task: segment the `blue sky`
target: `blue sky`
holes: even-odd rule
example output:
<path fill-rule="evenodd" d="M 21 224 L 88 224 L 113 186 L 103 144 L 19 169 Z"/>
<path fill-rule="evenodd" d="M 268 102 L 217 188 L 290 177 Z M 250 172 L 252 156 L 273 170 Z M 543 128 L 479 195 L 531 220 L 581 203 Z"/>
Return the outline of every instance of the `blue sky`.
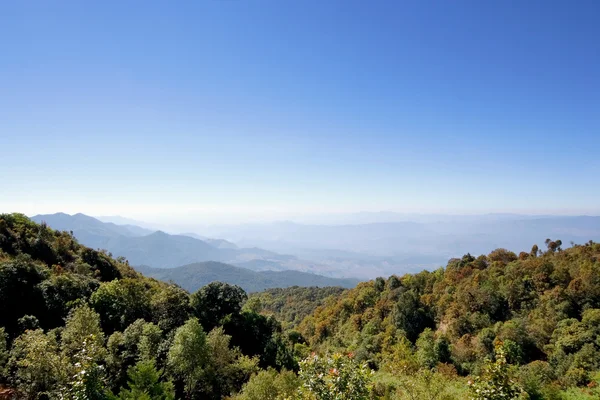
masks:
<path fill-rule="evenodd" d="M 209 0 L 188 2 L 69 2 L 1 2 L 0 12 L 0 168 L 3 172 L 0 211 L 118 214 L 141 218 L 194 218 L 209 220 L 279 219 L 294 214 L 388 210 L 404 212 L 479 213 L 496 212 L 600 214 L 600 157 L 600 3 L 596 1 L 458 1 L 446 2 Z"/>

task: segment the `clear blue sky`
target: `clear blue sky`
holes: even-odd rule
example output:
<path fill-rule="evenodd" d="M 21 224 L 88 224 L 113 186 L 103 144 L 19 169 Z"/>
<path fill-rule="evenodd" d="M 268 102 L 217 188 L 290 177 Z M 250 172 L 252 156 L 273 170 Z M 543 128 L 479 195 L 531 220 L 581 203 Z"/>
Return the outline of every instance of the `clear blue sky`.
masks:
<path fill-rule="evenodd" d="M 506 212 L 600 214 L 600 1 L 410 1 L 209 0 L 184 2 L 143 1 L 17 1 L 0 3 L 0 211 L 45 212 L 63 211 L 146 217 L 159 214 L 179 218 L 192 214 L 202 218 L 273 218 L 296 213 L 392 210 L 396 211 L 463 213 Z"/>

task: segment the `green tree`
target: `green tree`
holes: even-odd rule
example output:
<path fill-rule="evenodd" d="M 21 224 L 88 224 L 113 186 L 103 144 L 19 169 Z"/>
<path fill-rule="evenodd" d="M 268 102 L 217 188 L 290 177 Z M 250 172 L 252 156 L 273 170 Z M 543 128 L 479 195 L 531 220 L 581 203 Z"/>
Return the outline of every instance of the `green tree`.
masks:
<path fill-rule="evenodd" d="M 104 368 L 98 364 L 97 357 L 102 351 L 97 340 L 94 335 L 90 335 L 81 339 L 81 348 L 73 357 L 74 364 L 72 379 L 68 383 L 61 391 L 61 397 L 76 400 L 112 400 L 114 396 L 106 387 Z"/>
<path fill-rule="evenodd" d="M 197 319 L 192 318 L 176 330 L 173 342 L 168 355 L 168 365 L 173 375 L 182 382 L 185 395 L 187 399 L 199 398 L 198 390 L 202 379 L 204 368 L 208 360 L 208 349 L 206 341 L 206 335 Z"/>
<path fill-rule="evenodd" d="M 12 337 L 19 333 L 18 319 L 26 315 L 30 315 L 34 316 L 43 315 L 45 310 L 45 303 L 39 285 L 42 281 L 48 277 L 49 271 L 45 268 L 35 264 L 28 256 L 21 255 L 7 262 L 0 262 L 0 326 L 4 327 L 7 333 Z"/>
<path fill-rule="evenodd" d="M 8 349 L 7 338 L 8 338 L 4 328 L 0 326 L 0 382 L 4 382 L 7 377 L 7 372 L 6 365 L 8 361 L 9 357 L 9 353 Z"/>
<path fill-rule="evenodd" d="M 152 323 L 146 323 L 143 327 L 141 335 L 138 344 L 138 356 L 140 360 L 148 360 L 155 361 L 159 355 L 159 351 L 163 338 L 163 332 L 160 327 Z"/>
<path fill-rule="evenodd" d="M 150 303 L 150 293 L 145 283 L 141 280 L 137 279 L 127 278 L 103 283 L 91 297 L 90 302 L 95 311 L 101 315 L 102 326 L 106 332 L 111 333 L 117 330 L 123 330 L 132 323 L 138 319 L 149 319 L 151 314 Z"/>
<path fill-rule="evenodd" d="M 294 398 L 299 388 L 300 382 L 298 377 L 294 372 L 285 370 L 279 372 L 271 368 L 267 370 L 261 370 L 250 378 L 248 382 L 244 384 L 243 388 L 240 393 L 232 398 L 232 400 L 268 400 L 289 399 Z"/>
<path fill-rule="evenodd" d="M 506 400 L 517 399 L 522 392 L 515 379 L 506 358 L 505 350 L 502 343 L 496 344 L 496 360 L 492 361 L 488 359 L 485 364 L 481 375 L 475 377 L 474 381 L 470 381 L 470 388 L 473 400 Z"/>
<path fill-rule="evenodd" d="M 231 348 L 230 345 L 231 336 L 224 334 L 223 329 L 220 327 L 214 329 L 208 334 L 206 342 L 208 353 L 207 361 L 203 372 L 202 383 L 203 389 L 206 398 L 219 399 L 238 391 L 241 387 L 257 369 L 258 359 L 243 356 L 238 348 Z"/>
<path fill-rule="evenodd" d="M 72 310 L 67 318 L 65 327 L 61 336 L 61 348 L 65 356 L 72 358 L 83 350 L 84 343 L 82 338 L 87 338 L 88 341 L 92 341 L 95 343 L 87 343 L 88 348 L 88 356 L 93 357 L 96 362 L 105 356 L 104 341 L 104 334 L 100 326 L 100 316 L 87 305 L 82 305 Z M 90 349 L 98 352 L 94 354 L 89 353 Z"/>
<path fill-rule="evenodd" d="M 223 323 L 224 317 L 239 314 L 245 301 L 247 300 L 247 296 L 243 289 L 238 286 L 220 282 L 213 282 L 198 290 L 197 292 L 191 295 L 190 302 L 194 313 L 205 330 L 209 331 Z"/>
<path fill-rule="evenodd" d="M 44 280 L 39 286 L 44 298 L 46 309 L 45 313 L 39 316 L 43 325 L 52 328 L 63 325 L 65 317 L 66 318 L 73 303 L 79 301 L 87 302 L 92 293 L 98 288 L 99 282 L 93 278 L 83 275 L 67 273 L 62 273 L 57 275 L 53 275 L 48 279 Z"/>
<path fill-rule="evenodd" d="M 300 394 L 302 398 L 318 400 L 366 400 L 370 398 L 371 386 L 371 372 L 366 364 L 359 364 L 349 357 L 336 353 L 329 357 L 321 357 L 317 355 L 313 355 L 299 363 L 300 367 L 299 376 L 302 383 L 300 390 Z"/>
<path fill-rule="evenodd" d="M 43 333 L 42 329 L 26 331 L 23 335 L 16 338 L 11 348 L 8 369 L 12 371 L 11 382 L 15 387 L 29 399 L 34 399 L 57 396 L 61 387 L 67 382 L 68 363 L 58 350 L 58 346 L 54 336 Z"/>
<path fill-rule="evenodd" d="M 394 317 L 397 327 L 403 330 L 410 341 L 414 343 L 418 336 L 424 329 L 433 325 L 433 322 L 426 308 L 421 302 L 418 293 L 411 289 L 402 292 L 398 298 Z"/>
<path fill-rule="evenodd" d="M 153 321 L 165 332 L 169 332 L 184 324 L 189 319 L 191 310 L 189 296 L 187 292 L 175 285 L 167 285 L 156 291 L 150 301 Z"/>
<path fill-rule="evenodd" d="M 416 355 L 420 365 L 424 368 L 431 369 L 435 367 L 439 361 L 436 353 L 434 333 L 430 328 L 426 328 L 419 336 L 416 342 L 416 349 L 417 347 Z"/>
<path fill-rule="evenodd" d="M 154 361 L 147 360 L 139 362 L 128 370 L 128 389 L 122 388 L 119 394 L 119 398 L 123 400 L 171 400 L 175 399 L 175 392 L 172 382 L 161 382 L 159 373 L 155 367 Z"/>
<path fill-rule="evenodd" d="M 147 322 L 142 319 L 138 319 L 126 328 L 124 332 L 115 332 L 109 338 L 107 343 L 108 353 L 106 359 L 107 372 L 110 378 L 111 386 L 115 391 L 125 384 L 127 378 L 126 371 L 140 360 L 149 360 L 156 361 L 159 355 L 159 349 L 163 342 L 163 333 L 157 325 Z"/>

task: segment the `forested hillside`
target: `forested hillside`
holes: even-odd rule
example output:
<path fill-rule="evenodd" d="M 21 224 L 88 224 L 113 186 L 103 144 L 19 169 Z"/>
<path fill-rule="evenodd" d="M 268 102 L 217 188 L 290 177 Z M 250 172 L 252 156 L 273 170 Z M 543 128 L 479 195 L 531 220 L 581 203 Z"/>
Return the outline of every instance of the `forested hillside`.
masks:
<path fill-rule="evenodd" d="M 588 386 L 594 397 L 600 395 L 596 387 L 600 378 L 600 244 L 591 242 L 563 250 L 561 241 L 547 240 L 544 252 L 536 245 L 528 252 L 514 253 L 499 249 L 486 256 L 474 257 L 468 254 L 459 259 L 450 260 L 445 269 L 365 282 L 339 296 L 336 302 L 320 308 L 301 323 L 299 329 L 312 348 L 320 352 L 352 351 L 357 360 L 366 362 L 374 369 L 395 375 L 411 375 L 425 369 L 466 376 L 476 376 L 486 370 L 486 359 L 493 359 L 501 353 L 511 367 L 514 379 L 533 398 L 557 398 L 559 389 Z"/>
<path fill-rule="evenodd" d="M 130 268 L 126 261 L 114 260 L 104 253 L 81 246 L 69 233 L 53 231 L 46 226 L 37 224 L 20 214 L 0 215 L 0 382 L 10 389 L 3 390 L 19 398 L 63 398 L 90 399 L 111 398 L 115 395 L 128 399 L 151 398 L 196 398 L 219 399 L 239 390 L 250 375 L 263 368 L 295 370 L 297 366 L 290 342 L 282 335 L 279 323 L 275 320 L 241 308 L 246 299 L 246 293 L 239 287 L 215 282 L 190 295 L 179 287 L 144 277 Z M 143 398 L 142 393 L 153 394 Z"/>
<path fill-rule="evenodd" d="M 326 303 L 335 301 L 337 297 L 346 290 L 342 288 L 334 286 L 326 287 L 304 287 L 295 286 L 287 288 L 280 288 L 268 289 L 262 292 L 254 293 L 250 295 L 246 306 L 265 315 L 272 315 L 286 327 L 295 327 L 306 317 L 312 313 L 320 306 Z"/>
<path fill-rule="evenodd" d="M 350 290 L 331 288 L 291 288 L 255 294 L 249 298 L 239 286 L 214 282 L 191 294 L 180 287 L 145 277 L 132 269 L 124 259 L 115 260 L 105 253 L 81 246 L 70 233 L 55 231 L 20 214 L 0 215 L 0 398 L 51 399 L 210 399 L 233 398 L 237 400 L 282 399 L 312 400 L 423 399 L 600 399 L 600 244 L 591 242 L 562 250 L 560 241 L 547 241 L 544 251 L 536 247 L 519 255 L 500 249 L 481 257 L 464 256 L 435 271 L 365 282 Z"/>

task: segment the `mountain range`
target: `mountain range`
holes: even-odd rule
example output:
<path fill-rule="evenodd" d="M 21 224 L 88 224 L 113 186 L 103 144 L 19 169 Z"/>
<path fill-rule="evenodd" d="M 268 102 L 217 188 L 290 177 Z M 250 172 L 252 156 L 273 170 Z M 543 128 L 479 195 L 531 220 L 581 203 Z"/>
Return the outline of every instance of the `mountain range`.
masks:
<path fill-rule="evenodd" d="M 338 279 L 306 272 L 315 266 L 310 262 L 305 264 L 294 256 L 284 255 L 258 248 L 240 248 L 233 243 L 220 239 L 205 238 L 195 234 L 172 235 L 161 231 L 153 231 L 133 225 L 120 225 L 109 222 L 103 222 L 95 218 L 82 214 L 69 215 L 62 213 L 32 216 L 32 220 L 39 223 L 44 222 L 53 229 L 72 232 L 79 242 L 89 247 L 106 250 L 116 257 L 125 257 L 131 265 L 145 274 L 163 280 L 172 280 L 187 289 L 193 291 L 206 284 L 216 280 L 239 285 L 248 291 L 256 291 L 271 287 L 306 286 L 334 286 L 353 287 L 358 281 L 354 279 Z"/>
<path fill-rule="evenodd" d="M 559 239 L 567 246 L 570 242 L 579 243 L 600 239 L 600 216 L 539 216 L 507 214 L 452 216 L 435 215 L 425 216 L 404 216 L 408 220 L 398 221 L 403 215 L 387 214 L 376 214 L 370 217 L 377 221 L 386 217 L 391 218 L 390 222 L 380 222 L 341 224 L 303 224 L 287 221 L 283 222 L 206 227 L 202 233 L 232 241 L 241 246 L 256 246 L 280 253 L 292 254 L 302 259 L 344 271 L 350 276 L 370 277 L 435 268 L 445 264 L 448 259 L 461 256 L 467 253 L 479 255 L 488 253 L 497 248 L 504 248 L 515 252 L 536 244 L 542 247 L 546 238 Z M 369 214 L 361 215 L 361 219 L 368 220 Z"/>
<path fill-rule="evenodd" d="M 239 248 L 234 244 L 225 240 L 204 238 L 198 235 L 192 234 L 171 235 L 162 231 L 154 231 L 133 225 L 118 225 L 114 223 L 104 222 L 92 217 L 82 214 L 69 215 L 63 213 L 39 215 L 30 218 L 37 223 L 44 222 L 54 229 L 73 232 L 74 236 L 83 244 L 89 247 L 104 249 L 110 252 L 116 257 L 125 256 L 132 265 L 143 265 L 159 268 L 170 268 L 201 261 L 239 262 L 243 263 L 253 260 L 267 260 L 271 262 L 271 267 L 277 269 L 285 269 L 278 263 L 295 258 L 294 256 L 283 255 L 257 248 Z"/>
<path fill-rule="evenodd" d="M 191 224 L 179 228 L 182 234 L 170 234 L 154 229 L 151 224 L 134 225 L 137 221 L 119 217 L 102 217 L 106 222 L 80 214 L 73 215 L 57 214 L 32 217 L 37 221 L 45 220 L 50 226 L 65 230 L 71 230 L 82 243 L 95 248 L 104 248 L 118 256 L 126 256 L 133 265 L 167 268 L 207 261 L 217 261 L 257 271 L 274 270 L 295 270 L 333 277 L 366 279 L 427 269 L 432 270 L 446 264 L 449 259 L 469 253 L 477 255 L 487 254 L 497 248 L 519 251 L 537 244 L 542 247 L 546 238 L 561 239 L 565 248 L 571 242 L 582 243 L 592 240 L 600 240 L 600 216 L 544 216 L 509 214 L 465 215 L 417 215 L 390 213 L 360 213 L 355 215 L 340 216 L 334 224 L 303 224 L 291 221 L 215 226 L 195 226 Z M 165 230 L 174 231 L 173 226 L 160 226 Z"/>

